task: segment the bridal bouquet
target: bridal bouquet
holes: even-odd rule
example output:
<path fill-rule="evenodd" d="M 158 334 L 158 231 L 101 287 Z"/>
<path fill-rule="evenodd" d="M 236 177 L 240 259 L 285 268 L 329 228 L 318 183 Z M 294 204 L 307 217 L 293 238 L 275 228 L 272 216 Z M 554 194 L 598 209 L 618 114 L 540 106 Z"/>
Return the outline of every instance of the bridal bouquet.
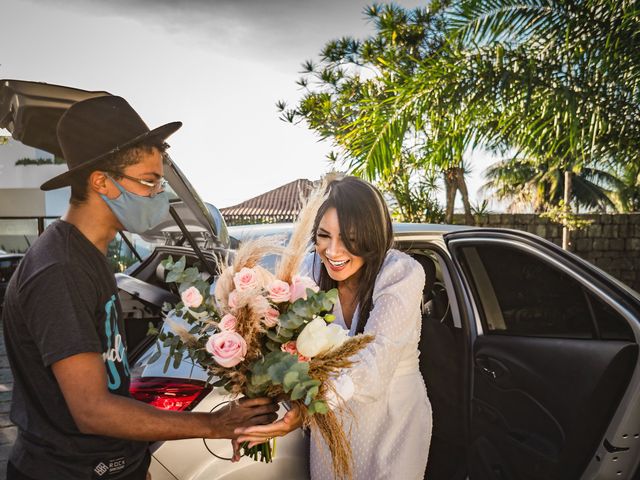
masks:
<path fill-rule="evenodd" d="M 337 289 L 322 292 L 311 278 L 296 275 L 308 250 L 313 218 L 322 198 L 319 193 L 314 193 L 304 208 L 289 244 L 284 248 L 273 239 L 263 238 L 246 242 L 239 248 L 231 265 L 225 268 L 212 287 L 196 267 L 187 268 L 184 258 L 176 262 L 170 258 L 163 263 L 168 273 L 166 281 L 178 283 L 181 300 L 173 309 L 172 314 L 186 321 L 189 328 L 166 319 L 173 331 L 158 333 L 158 340 L 171 350 L 165 364 L 165 370 L 173 362 L 177 368 L 185 354 L 208 371 L 210 382 L 215 386 L 221 386 L 234 395 L 284 397 L 300 406 L 305 426 L 319 430 L 330 450 L 336 478 L 351 478 L 351 450 L 339 419 L 327 403 L 328 398 L 335 397 L 329 380 L 353 365 L 352 356 L 374 339 L 369 335 L 349 336 L 345 329 L 333 323 L 332 309 L 337 300 Z M 248 449 L 244 446 L 244 454 L 263 461 L 272 461 L 272 446 L 268 443 Z M 281 259 L 274 275 L 259 265 L 260 259 L 272 253 L 279 254 Z"/>

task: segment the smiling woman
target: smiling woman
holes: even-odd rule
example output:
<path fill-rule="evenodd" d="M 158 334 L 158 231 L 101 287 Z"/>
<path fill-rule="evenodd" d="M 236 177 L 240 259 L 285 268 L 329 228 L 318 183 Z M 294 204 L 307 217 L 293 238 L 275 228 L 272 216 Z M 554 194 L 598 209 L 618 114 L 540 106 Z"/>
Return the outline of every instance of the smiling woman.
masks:
<path fill-rule="evenodd" d="M 353 452 L 353 479 L 377 478 L 422 478 L 426 467 L 432 426 L 430 405 L 418 361 L 418 347 L 422 317 L 420 308 L 425 277 L 424 271 L 420 264 L 409 256 L 393 248 L 393 232 L 390 216 L 381 194 L 370 184 L 355 177 L 345 177 L 328 183 L 326 198 L 317 211 L 312 231 L 315 251 L 307 256 L 300 274 L 311 276 L 322 290 L 338 289 L 338 300 L 333 310 L 335 325 L 345 327 L 351 337 L 361 332 L 374 335 L 376 339 L 350 358 L 356 363 L 353 367 L 342 372 L 333 380 L 334 399 L 329 401 L 340 420 Z M 312 430 L 310 454 L 311 476 L 313 480 L 334 478 L 331 463 L 330 447 L 322 437 Z M 245 429 L 246 440 L 254 441 L 282 434 L 299 426 L 301 422 L 291 421 L 287 424 Z M 346 410 L 339 409 L 344 403 Z"/>

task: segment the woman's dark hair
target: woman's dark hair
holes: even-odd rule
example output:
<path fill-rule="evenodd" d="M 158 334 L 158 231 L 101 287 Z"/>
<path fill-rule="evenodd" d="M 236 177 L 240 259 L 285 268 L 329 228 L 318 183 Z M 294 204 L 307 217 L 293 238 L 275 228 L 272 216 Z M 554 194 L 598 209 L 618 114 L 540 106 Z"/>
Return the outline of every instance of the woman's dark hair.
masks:
<path fill-rule="evenodd" d="M 327 188 L 328 196 L 319 209 L 315 219 L 312 234 L 312 242 L 316 243 L 318 226 L 323 216 L 331 208 L 336 208 L 343 244 L 351 254 L 362 257 L 364 261 L 359 278 L 356 293 L 356 301 L 359 306 L 359 315 L 356 333 L 362 333 L 369 317 L 370 312 L 373 307 L 372 296 L 376 278 L 388 251 L 393 245 L 393 234 L 391 218 L 384 199 L 379 191 L 372 185 L 356 177 L 348 176 L 330 182 Z M 325 268 L 320 268 L 319 281 L 320 288 L 325 291 L 337 287 L 337 282 L 330 277 Z"/>
<path fill-rule="evenodd" d="M 70 204 L 79 205 L 85 202 L 87 198 L 88 179 L 92 172 L 99 170 L 102 171 L 108 171 L 114 173 L 116 178 L 119 178 L 117 174 L 122 173 L 127 166 L 134 165 L 140 161 L 139 155 L 142 153 L 151 153 L 154 148 L 159 150 L 162 155 L 169 146 L 159 138 L 152 138 L 140 143 L 132 146 L 107 157 L 96 165 L 91 166 L 90 168 L 80 170 L 72 177 L 70 183 L 71 189 Z"/>

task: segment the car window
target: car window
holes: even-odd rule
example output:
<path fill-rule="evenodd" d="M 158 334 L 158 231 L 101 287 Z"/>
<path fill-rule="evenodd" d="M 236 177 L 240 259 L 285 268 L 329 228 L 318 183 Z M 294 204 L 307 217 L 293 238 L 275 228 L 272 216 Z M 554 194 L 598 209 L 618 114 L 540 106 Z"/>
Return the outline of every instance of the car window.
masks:
<path fill-rule="evenodd" d="M 14 258 L 12 259 L 0 260 L 0 283 L 7 283 L 12 275 L 16 269 L 19 263 L 20 258 Z"/>
<path fill-rule="evenodd" d="M 515 247 L 501 244 L 487 244 L 463 248 L 463 267 L 472 286 L 485 332 L 489 334 L 500 334 L 568 338 L 592 338 L 633 340 L 633 334 L 625 319 L 575 279 L 543 258 Z"/>
<path fill-rule="evenodd" d="M 0 249 L 13 253 L 22 253 L 26 252 L 30 245 L 35 241 L 38 236 L 38 218 L 35 217 L 31 218 L 0 218 Z"/>
<path fill-rule="evenodd" d="M 107 259 L 113 270 L 116 274 L 124 271 L 139 260 L 119 234 L 109 243 L 107 250 Z M 137 234 L 126 233 L 130 241 L 143 260 L 154 250 L 156 245 L 146 241 Z"/>

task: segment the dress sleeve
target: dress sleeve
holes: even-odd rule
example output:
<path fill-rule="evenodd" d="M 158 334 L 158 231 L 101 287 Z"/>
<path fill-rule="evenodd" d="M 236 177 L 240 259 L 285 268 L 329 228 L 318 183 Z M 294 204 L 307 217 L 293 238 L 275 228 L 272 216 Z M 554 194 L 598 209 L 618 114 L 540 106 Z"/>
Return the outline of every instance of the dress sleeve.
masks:
<path fill-rule="evenodd" d="M 41 272 L 26 284 L 20 293 L 22 309 L 27 327 L 38 349 L 45 366 L 49 366 L 58 361 L 75 354 L 89 352 L 101 352 L 101 345 L 97 331 L 95 306 L 97 293 L 83 273 L 66 265 L 54 265 Z"/>
<path fill-rule="evenodd" d="M 363 333 L 376 335 L 374 341 L 352 357 L 357 363 L 350 369 L 343 372 L 341 376 L 349 376 L 353 384 L 353 399 L 363 403 L 375 402 L 385 393 L 404 350 L 408 348 L 417 348 L 416 331 L 419 327 L 415 320 L 419 317 L 419 309 L 425 278 L 424 272 L 420 264 L 407 255 L 399 252 L 393 252 L 392 258 L 387 258 L 376 280 L 373 295 L 373 307 Z M 339 378 L 335 381 L 339 385 L 349 385 L 349 379 Z"/>

